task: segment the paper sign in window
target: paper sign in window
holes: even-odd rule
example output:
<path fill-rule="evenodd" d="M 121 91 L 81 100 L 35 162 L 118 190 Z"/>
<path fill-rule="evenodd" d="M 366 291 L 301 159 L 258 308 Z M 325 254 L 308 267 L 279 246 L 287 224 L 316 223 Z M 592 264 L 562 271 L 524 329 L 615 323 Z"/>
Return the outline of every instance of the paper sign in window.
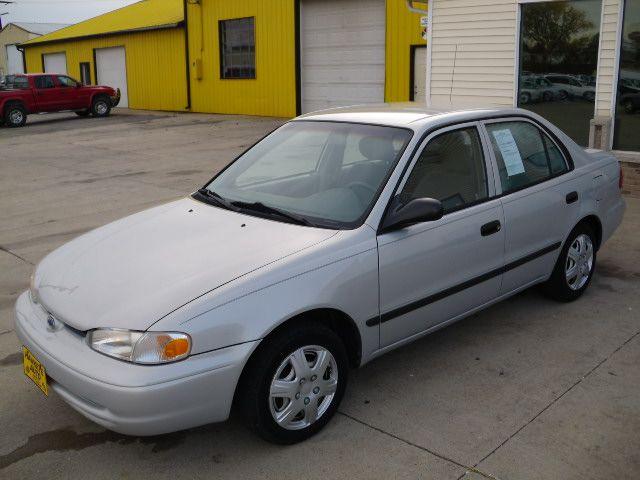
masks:
<path fill-rule="evenodd" d="M 502 156 L 507 172 L 508 176 L 513 176 L 524 173 L 525 170 L 521 156 L 513 135 L 509 129 L 504 129 L 500 130 L 496 130 L 492 132 Z"/>

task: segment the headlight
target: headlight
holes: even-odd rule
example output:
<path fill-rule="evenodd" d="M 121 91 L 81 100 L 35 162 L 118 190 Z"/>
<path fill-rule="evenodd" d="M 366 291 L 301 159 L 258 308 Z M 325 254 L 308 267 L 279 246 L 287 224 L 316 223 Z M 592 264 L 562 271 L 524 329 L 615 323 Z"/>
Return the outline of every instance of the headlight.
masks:
<path fill-rule="evenodd" d="M 149 365 L 175 362 L 184 359 L 189 356 L 191 349 L 191 338 L 188 334 L 173 332 L 145 332 L 111 329 L 98 329 L 89 332 L 88 341 L 92 349 L 108 356 L 133 363 Z"/>
<path fill-rule="evenodd" d="M 35 285 L 35 273 L 31 275 L 29 292 L 30 298 L 33 303 L 39 303 L 39 297 L 38 299 L 37 289 Z"/>

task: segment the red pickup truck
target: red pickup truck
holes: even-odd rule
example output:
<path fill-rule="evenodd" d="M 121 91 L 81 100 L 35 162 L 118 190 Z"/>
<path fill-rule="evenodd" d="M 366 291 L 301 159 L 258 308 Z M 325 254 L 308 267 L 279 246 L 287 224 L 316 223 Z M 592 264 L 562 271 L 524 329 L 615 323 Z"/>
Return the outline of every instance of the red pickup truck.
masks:
<path fill-rule="evenodd" d="M 20 127 L 25 125 L 28 115 L 34 113 L 73 111 L 80 116 L 88 116 L 103 117 L 109 115 L 111 111 L 120 101 L 120 90 L 104 86 L 86 86 L 66 75 L 58 74 L 30 74 L 26 75 L 13 75 L 6 77 L 4 83 L 0 88 L 0 124 L 4 124 L 9 127 Z"/>

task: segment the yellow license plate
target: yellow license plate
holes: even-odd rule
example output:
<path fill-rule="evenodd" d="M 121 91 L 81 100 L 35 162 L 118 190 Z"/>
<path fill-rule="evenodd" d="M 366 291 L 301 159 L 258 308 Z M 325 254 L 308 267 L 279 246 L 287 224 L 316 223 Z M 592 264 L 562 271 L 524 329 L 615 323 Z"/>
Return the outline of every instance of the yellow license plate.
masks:
<path fill-rule="evenodd" d="M 48 396 L 48 386 L 45 368 L 26 347 L 23 347 L 23 366 L 25 375 L 31 379 L 42 391 L 46 395 Z"/>

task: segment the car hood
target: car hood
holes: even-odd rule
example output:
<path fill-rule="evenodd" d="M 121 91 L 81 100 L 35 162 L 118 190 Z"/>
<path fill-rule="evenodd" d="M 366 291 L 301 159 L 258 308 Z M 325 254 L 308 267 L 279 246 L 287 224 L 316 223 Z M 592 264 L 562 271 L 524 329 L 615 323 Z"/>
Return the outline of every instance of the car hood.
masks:
<path fill-rule="evenodd" d="M 83 331 L 99 327 L 144 330 L 164 316 L 196 298 L 257 269 L 315 245 L 335 235 L 335 231 L 283 223 L 229 211 L 186 198 L 130 216 L 83 235 L 48 255 L 35 270 L 34 285 L 43 307 L 64 323 Z"/>

